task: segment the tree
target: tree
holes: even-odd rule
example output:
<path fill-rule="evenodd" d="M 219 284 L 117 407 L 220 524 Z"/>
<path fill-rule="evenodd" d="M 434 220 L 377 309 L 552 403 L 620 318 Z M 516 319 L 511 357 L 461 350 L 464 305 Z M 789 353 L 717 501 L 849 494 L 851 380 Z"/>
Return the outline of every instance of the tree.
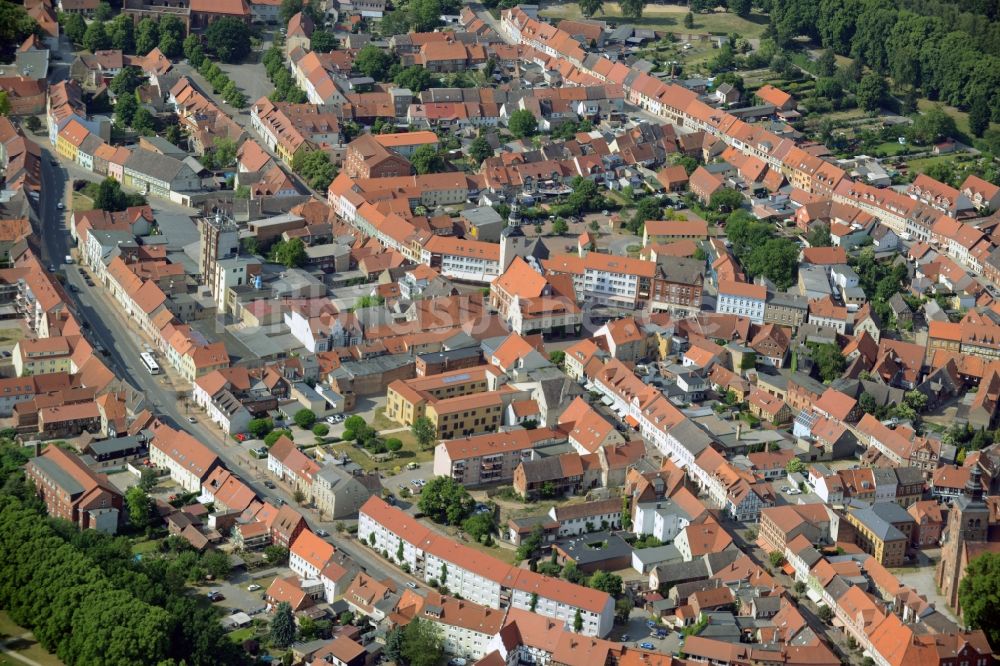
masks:
<path fill-rule="evenodd" d="M 832 610 L 826 605 L 821 605 L 818 609 L 816 614 L 819 619 L 823 622 L 828 624 L 833 618 L 834 614 Z"/>
<path fill-rule="evenodd" d="M 955 135 L 957 131 L 955 120 L 938 105 L 916 116 L 908 132 L 911 141 L 918 144 L 930 144 Z"/>
<path fill-rule="evenodd" d="M 430 72 L 422 66 L 415 65 L 402 70 L 395 75 L 393 81 L 397 86 L 408 89 L 415 93 L 421 92 L 431 86 L 433 79 Z"/>
<path fill-rule="evenodd" d="M 5 91 L 0 91 L 0 116 L 9 116 L 11 111 L 11 106 L 8 93 Z"/>
<path fill-rule="evenodd" d="M 683 20 L 683 24 L 685 28 L 690 30 L 694 28 L 694 17 L 693 13 L 689 11 L 685 16 Z"/>
<path fill-rule="evenodd" d="M 327 53 L 336 50 L 337 44 L 337 37 L 332 33 L 325 30 L 315 30 L 310 37 L 310 46 L 311 50 L 320 53 Z"/>
<path fill-rule="evenodd" d="M 634 20 L 640 19 L 646 4 L 646 0 L 620 0 L 619 4 L 621 11 L 623 17 Z"/>
<path fill-rule="evenodd" d="M 288 549 L 278 545 L 269 545 L 264 550 L 265 557 L 268 563 L 274 565 L 280 565 L 286 563 L 289 557 L 289 553 Z"/>
<path fill-rule="evenodd" d="M 990 121 L 990 110 L 988 102 L 985 95 L 977 95 L 973 100 L 969 113 L 968 120 L 970 132 L 976 137 L 982 137 L 985 132 L 989 127 Z"/>
<path fill-rule="evenodd" d="M 121 191 L 121 186 L 119 182 L 113 178 L 107 178 L 98 185 L 98 193 L 94 200 L 94 206 L 98 209 L 110 212 L 116 212 L 126 210 L 128 202 L 125 193 Z"/>
<path fill-rule="evenodd" d="M 444 160 L 442 155 L 434 145 L 426 144 L 418 147 L 413 153 L 410 160 L 417 174 L 428 174 L 442 171 L 445 165 Z"/>
<path fill-rule="evenodd" d="M 471 160 L 475 163 L 481 163 L 493 156 L 493 150 L 486 138 L 482 136 L 479 136 L 470 143 L 468 153 Z"/>
<path fill-rule="evenodd" d="M 137 108 L 132 121 L 132 128 L 139 134 L 143 136 L 151 136 L 156 134 L 156 123 L 155 118 L 151 112 L 144 107 Z"/>
<path fill-rule="evenodd" d="M 836 60 L 834 50 L 831 48 L 826 48 L 817 61 L 817 73 L 822 77 L 832 77 L 836 71 Z"/>
<path fill-rule="evenodd" d="M 145 80 L 142 70 L 135 66 L 125 66 L 112 79 L 109 85 L 110 91 L 116 96 L 133 93 Z"/>
<path fill-rule="evenodd" d="M 806 467 L 802 460 L 794 456 L 786 465 L 785 469 L 789 474 L 796 473 L 801 473 L 805 471 Z"/>
<path fill-rule="evenodd" d="M 87 27 L 86 23 L 81 14 L 74 13 L 70 14 L 64 14 L 60 16 L 62 28 L 68 38 L 75 44 L 82 44 Z"/>
<path fill-rule="evenodd" d="M 287 241 L 278 241 L 272 249 L 273 260 L 278 263 L 290 268 L 298 267 L 304 264 L 308 258 L 306 251 L 304 242 L 299 238 L 293 238 Z"/>
<path fill-rule="evenodd" d="M 157 485 L 159 478 L 156 471 L 150 468 L 146 468 L 141 471 L 138 487 L 147 492 Z"/>
<path fill-rule="evenodd" d="M 112 18 L 113 14 L 113 10 L 110 4 L 103 1 L 99 3 L 94 15 L 95 20 L 102 22 L 106 22 Z"/>
<path fill-rule="evenodd" d="M 216 550 L 212 550 L 207 552 L 202 556 L 200 564 L 204 570 L 216 580 L 223 580 L 228 577 L 231 571 L 231 565 L 228 554 L 222 551 Z"/>
<path fill-rule="evenodd" d="M 306 429 L 310 429 L 317 420 L 316 414 L 310 409 L 303 408 L 296 412 L 293 417 L 294 422 L 301 428 Z"/>
<path fill-rule="evenodd" d="M 221 61 L 227 63 L 234 63 L 243 60 L 250 52 L 251 48 L 249 32 L 244 24 L 237 19 L 230 17 L 223 17 L 211 23 L 205 33 L 205 41 Z"/>
<path fill-rule="evenodd" d="M 330 160 L 329 154 L 321 150 L 299 151 L 292 160 L 292 170 L 306 180 L 309 186 L 325 194 L 326 190 L 336 174 L 336 168 Z"/>
<path fill-rule="evenodd" d="M 834 344 L 814 344 L 812 347 L 811 358 L 816 366 L 821 379 L 825 382 L 831 382 L 840 377 L 847 365 L 846 360 L 841 351 L 840 347 Z"/>
<path fill-rule="evenodd" d="M 270 625 L 270 637 L 272 641 L 277 647 L 284 648 L 289 646 L 294 641 L 295 637 L 296 628 L 291 606 L 288 602 L 280 602 Z"/>
<path fill-rule="evenodd" d="M 444 651 L 444 642 L 439 628 L 432 622 L 418 618 L 409 622 L 403 632 L 403 636 L 401 654 L 408 666 L 436 666 L 443 661 Z"/>
<path fill-rule="evenodd" d="M 557 218 L 552 224 L 552 230 L 553 234 L 560 236 L 567 233 L 569 229 L 567 222 L 561 218 Z"/>
<path fill-rule="evenodd" d="M 781 552 L 777 551 L 771 551 L 768 556 L 769 562 L 772 568 L 776 569 L 782 566 L 785 562 L 785 558 Z"/>
<path fill-rule="evenodd" d="M 138 107 L 138 103 L 134 95 L 125 94 L 119 97 L 116 103 L 114 115 L 116 125 L 122 129 L 132 127 Z"/>
<path fill-rule="evenodd" d="M 132 19 L 128 15 L 120 14 L 111 23 L 107 30 L 112 44 L 112 48 L 121 50 L 126 53 L 131 53 L 135 51 L 134 26 Z"/>
<path fill-rule="evenodd" d="M 394 663 L 401 664 L 403 656 L 404 636 L 404 628 L 401 626 L 397 626 L 388 631 L 385 637 L 385 644 L 383 650 L 384 656 Z"/>
<path fill-rule="evenodd" d="M 465 487 L 447 476 L 438 476 L 429 481 L 422 490 L 418 504 L 420 511 L 438 523 L 454 525 L 460 524 L 471 515 L 475 507 L 475 501 L 469 494 Z"/>
<path fill-rule="evenodd" d="M 614 597 L 620 596 L 623 590 L 623 585 L 621 577 L 615 574 L 602 570 L 598 570 L 592 574 L 587 583 L 588 587 L 605 592 Z"/>
<path fill-rule="evenodd" d="M 728 0 L 727 6 L 730 12 L 744 18 L 748 17 L 752 10 L 752 0 Z"/>
<path fill-rule="evenodd" d="M 807 241 L 810 247 L 828 247 L 832 246 L 832 241 L 829 224 L 816 224 L 811 229 L 807 237 Z"/>
<path fill-rule="evenodd" d="M 218 169 L 222 169 L 235 165 L 238 147 L 233 139 L 226 137 L 216 138 L 210 149 L 206 154 L 207 159 L 204 160 L 209 168 Z"/>
<path fill-rule="evenodd" d="M 183 51 L 183 45 L 185 38 L 186 31 L 184 25 L 179 18 L 169 14 L 162 16 L 159 20 L 159 26 L 160 38 L 159 49 L 169 58 L 179 57 Z"/>
<path fill-rule="evenodd" d="M 580 0 L 578 4 L 582 14 L 586 17 L 591 17 L 599 12 L 603 12 L 603 0 Z"/>
<path fill-rule="evenodd" d="M 276 429 L 267 434 L 263 439 L 265 446 L 269 447 L 273 446 L 275 442 L 282 437 L 286 437 L 291 439 L 292 435 L 291 431 L 286 429 Z"/>
<path fill-rule="evenodd" d="M 508 128 L 513 136 L 517 138 L 524 138 L 532 136 L 537 132 L 537 120 L 532 112 L 526 109 L 522 109 L 512 112 L 508 119 Z"/>
<path fill-rule="evenodd" d="M 440 16 L 444 11 L 441 0 L 409 0 L 407 16 L 410 25 L 415 32 L 429 32 L 441 24 Z"/>
<path fill-rule="evenodd" d="M 279 9 L 279 18 L 281 23 L 287 26 L 288 23 L 294 16 L 302 11 L 304 5 L 303 0 L 282 0 Z"/>
<path fill-rule="evenodd" d="M 713 209 L 727 213 L 739 209 L 743 201 L 743 196 L 739 191 L 729 188 L 721 188 L 712 194 L 709 204 Z"/>
<path fill-rule="evenodd" d="M 140 21 L 137 28 L 135 40 L 136 46 L 136 51 L 138 55 L 145 55 L 158 46 L 160 39 L 159 24 L 151 18 L 145 18 Z"/>
<path fill-rule="evenodd" d="M 579 633 L 583 630 L 583 621 L 581 611 L 577 609 L 574 616 L 573 624 L 573 628 L 574 632 Z"/>
<path fill-rule="evenodd" d="M 426 416 L 416 418 L 411 426 L 411 431 L 417 440 L 422 449 L 428 449 L 437 439 L 437 430 L 433 422 Z"/>
<path fill-rule="evenodd" d="M 248 425 L 248 432 L 255 438 L 261 438 L 268 434 L 273 428 L 273 421 L 269 418 L 257 418 L 251 420 Z"/>
<path fill-rule="evenodd" d="M 94 21 L 88 25 L 84 34 L 82 43 L 85 48 L 92 52 L 109 48 L 111 44 L 111 40 L 106 30 L 104 22 Z"/>
<path fill-rule="evenodd" d="M 196 33 L 191 33 L 183 40 L 183 52 L 185 57 L 189 60 L 191 65 L 197 68 L 201 66 L 200 57 L 196 63 L 195 61 L 196 56 L 203 56 L 203 48 L 199 37 Z"/>
<path fill-rule="evenodd" d="M 392 54 L 371 44 L 367 44 L 363 48 L 359 50 L 354 61 L 354 68 L 358 71 L 367 76 L 371 77 L 377 81 L 382 81 L 386 80 L 390 69 L 395 63 L 395 59 Z"/>
<path fill-rule="evenodd" d="M 887 91 L 885 78 L 873 71 L 868 73 L 863 77 L 858 85 L 856 93 L 858 104 L 862 109 L 870 113 L 874 113 L 878 110 Z"/>
<path fill-rule="evenodd" d="M 875 398 L 869 392 L 863 392 L 858 399 L 859 406 L 864 413 L 874 415 L 878 408 Z"/>
<path fill-rule="evenodd" d="M 928 403 L 928 399 L 927 395 L 917 390 L 912 390 L 905 393 L 903 401 L 907 405 L 917 413 L 923 412 L 927 407 Z"/>
<path fill-rule="evenodd" d="M 142 487 L 137 485 L 129 489 L 125 495 L 125 501 L 127 506 L 129 522 L 137 529 L 145 529 L 150 523 L 152 512 L 152 503 L 150 498 L 146 491 Z"/>
<path fill-rule="evenodd" d="M 465 519 L 462 523 L 462 529 L 472 537 L 475 541 L 480 542 L 490 536 L 495 528 L 494 519 L 492 514 L 487 511 L 482 513 L 477 513 Z"/>

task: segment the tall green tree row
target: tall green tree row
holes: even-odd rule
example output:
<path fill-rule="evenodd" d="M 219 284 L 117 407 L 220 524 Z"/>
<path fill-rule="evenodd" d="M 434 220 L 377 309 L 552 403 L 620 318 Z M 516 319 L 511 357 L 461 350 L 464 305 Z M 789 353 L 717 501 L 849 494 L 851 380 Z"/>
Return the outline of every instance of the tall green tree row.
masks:
<path fill-rule="evenodd" d="M 995 3 L 965 3 L 963 10 L 956 13 L 955 7 L 964 3 L 947 3 L 933 0 L 770 0 L 771 33 L 780 46 L 786 46 L 799 34 L 810 37 L 839 54 L 856 58 L 882 75 L 891 76 L 898 85 L 919 88 L 929 97 L 967 110 L 979 99 L 981 114 L 983 106 L 990 109 L 992 120 L 1000 122 L 1000 24 L 989 17 L 997 12 Z"/>

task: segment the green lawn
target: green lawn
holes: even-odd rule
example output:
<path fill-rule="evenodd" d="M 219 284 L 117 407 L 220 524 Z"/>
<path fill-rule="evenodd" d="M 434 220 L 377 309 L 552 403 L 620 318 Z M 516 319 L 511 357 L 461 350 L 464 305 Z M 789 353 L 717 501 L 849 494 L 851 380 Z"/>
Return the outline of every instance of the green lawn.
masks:
<path fill-rule="evenodd" d="M 133 554 L 144 554 L 158 552 L 159 548 L 159 540 L 145 540 L 133 544 L 132 549 Z"/>
<path fill-rule="evenodd" d="M 907 164 L 912 172 L 925 173 L 927 169 L 936 164 L 955 162 L 957 158 L 953 155 L 944 155 L 908 160 Z"/>
<path fill-rule="evenodd" d="M 4 328 L 0 330 L 0 345 L 8 343 L 14 343 L 20 340 L 24 337 L 24 331 L 20 328 Z"/>
<path fill-rule="evenodd" d="M 648 28 L 665 32 L 684 34 L 715 34 L 724 35 L 734 32 L 749 38 L 760 37 L 768 25 L 767 17 L 762 14 L 753 14 L 748 20 L 729 13 L 695 14 L 694 19 L 694 27 L 690 29 L 684 27 L 683 20 L 688 11 L 687 5 L 657 4 L 648 4 L 643 11 L 643 15 L 639 20 L 623 19 L 618 2 L 604 2 L 603 11 L 591 18 L 598 20 L 633 24 L 639 27 Z M 577 2 L 562 2 L 560 3 L 545 3 L 539 14 L 543 17 L 554 20 L 583 18 Z"/>
<path fill-rule="evenodd" d="M 252 627 L 245 627 L 247 628 L 238 629 L 233 631 L 228 634 L 228 638 L 234 643 L 241 644 L 246 640 L 253 638 L 255 635 L 255 629 Z"/>
<path fill-rule="evenodd" d="M 401 424 L 395 422 L 385 416 L 385 408 L 384 407 L 375 410 L 373 419 L 370 425 L 378 431 L 393 429 L 401 427 Z"/>
<path fill-rule="evenodd" d="M 0 640 L 3 644 L 4 649 L 16 654 L 29 661 L 25 661 L 0 653 L 0 664 L 4 665 L 19 666 L 25 663 L 36 663 L 42 666 L 62 666 L 62 662 L 57 658 L 46 651 L 37 643 L 33 637 L 19 638 L 29 632 L 13 622 L 6 611 L 0 611 Z"/>
<path fill-rule="evenodd" d="M 876 151 L 879 151 L 879 154 L 889 156 L 893 156 L 906 153 L 913 149 L 909 144 L 903 145 L 896 142 L 887 142 L 880 144 L 876 147 Z"/>
<path fill-rule="evenodd" d="M 918 109 L 921 111 L 926 111 L 936 106 L 940 105 L 943 110 L 954 119 L 958 130 L 962 133 L 972 138 L 969 133 L 968 116 L 969 114 L 954 107 L 942 105 L 938 102 L 934 102 L 926 99 L 922 99 L 918 101 Z M 996 123 L 991 123 L 990 127 L 994 129 L 1000 128 L 1000 124 Z"/>
<path fill-rule="evenodd" d="M 94 204 L 92 199 L 78 192 L 73 192 L 72 197 L 72 202 L 71 206 L 74 211 L 94 210 Z"/>
<path fill-rule="evenodd" d="M 367 471 L 379 470 L 384 471 L 392 471 L 396 468 L 402 468 L 410 462 L 424 463 L 432 460 L 434 455 L 433 449 L 425 451 L 421 450 L 414 436 L 409 430 L 382 434 L 382 438 L 398 438 L 402 443 L 402 449 L 390 460 L 379 463 L 352 442 L 343 442 L 330 445 L 331 449 L 339 453 L 347 453 L 353 461 Z M 392 429 L 399 428 L 399 424 L 393 424 Z"/>

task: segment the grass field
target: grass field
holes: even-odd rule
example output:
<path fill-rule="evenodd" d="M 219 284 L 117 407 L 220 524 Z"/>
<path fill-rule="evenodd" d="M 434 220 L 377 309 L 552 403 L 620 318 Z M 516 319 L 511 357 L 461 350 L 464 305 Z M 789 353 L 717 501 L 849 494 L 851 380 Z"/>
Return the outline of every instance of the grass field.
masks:
<path fill-rule="evenodd" d="M 604 2 L 603 11 L 591 18 L 596 20 L 626 22 L 637 26 L 666 32 L 686 34 L 728 34 L 734 32 L 749 38 L 760 37 L 767 26 L 768 20 L 764 14 L 754 14 L 748 20 L 729 13 L 696 14 L 694 18 L 694 27 L 690 29 L 683 26 L 683 19 L 688 10 L 687 5 L 659 4 L 650 4 L 646 6 L 640 20 L 623 19 L 618 2 Z M 583 18 L 577 2 L 559 2 L 557 3 L 543 3 L 540 16 L 550 19 L 578 19 Z"/>
<path fill-rule="evenodd" d="M 423 463 L 432 460 L 434 455 L 433 450 L 422 451 L 413 434 L 407 430 L 398 432 L 382 433 L 382 438 L 398 438 L 402 443 L 402 448 L 393 459 L 380 463 L 374 460 L 365 452 L 350 442 L 343 442 L 331 445 L 331 449 L 339 453 L 347 453 L 351 459 L 366 471 L 380 470 L 384 471 L 391 470 L 397 467 L 401 468 L 411 462 Z M 393 429 L 401 427 L 397 424 L 393 424 Z"/>
<path fill-rule="evenodd" d="M 24 337 L 24 331 L 19 328 L 4 328 L 0 330 L 0 345 L 11 343 L 14 343 L 20 340 Z"/>
<path fill-rule="evenodd" d="M 0 656 L 0 665 L 20 666 L 26 663 L 36 663 L 42 666 L 61 666 L 63 662 L 43 649 L 30 635 L 26 638 L 21 637 L 29 632 L 12 621 L 6 611 L 0 611 L 0 643 L 4 651 Z M 5 653 L 10 652 L 23 658 L 23 660 L 11 656 Z"/>
<path fill-rule="evenodd" d="M 918 101 L 918 109 L 921 111 L 926 111 L 936 106 L 940 105 L 943 110 L 954 119 L 958 130 L 964 134 L 969 135 L 968 114 L 954 107 L 942 105 L 938 102 L 934 102 L 926 99 L 922 99 Z M 998 124 L 992 123 L 991 128 L 997 128 Z"/>
<path fill-rule="evenodd" d="M 93 210 L 94 204 L 92 199 L 78 192 L 73 192 L 72 197 L 72 210 L 76 211 Z"/>

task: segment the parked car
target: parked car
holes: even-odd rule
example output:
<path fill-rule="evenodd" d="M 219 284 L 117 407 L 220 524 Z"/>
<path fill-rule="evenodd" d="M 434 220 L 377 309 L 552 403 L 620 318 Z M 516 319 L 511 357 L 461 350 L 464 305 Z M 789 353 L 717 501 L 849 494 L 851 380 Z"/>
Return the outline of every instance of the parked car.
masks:
<path fill-rule="evenodd" d="M 406 582 L 406 586 L 412 589 L 417 589 L 417 584 L 411 581 Z"/>
<path fill-rule="evenodd" d="M 221 601 L 225 599 L 224 595 L 218 590 L 214 590 L 207 593 L 207 597 L 212 603 L 216 602 Z"/>
<path fill-rule="evenodd" d="M 257 584 L 250 584 L 247 589 L 248 591 L 253 592 L 261 589 L 261 586 Z"/>
<path fill-rule="evenodd" d="M 275 489 L 276 485 L 271 481 L 267 479 L 264 483 L 265 487 L 269 488 L 270 489 Z"/>
<path fill-rule="evenodd" d="M 653 650 L 654 649 L 654 645 L 652 643 L 648 642 L 642 642 L 639 647 L 643 649 L 649 650 Z"/>
<path fill-rule="evenodd" d="M 324 537 L 324 538 L 329 536 L 329 534 L 326 530 L 322 529 L 317 529 L 315 532 L 317 536 Z"/>

